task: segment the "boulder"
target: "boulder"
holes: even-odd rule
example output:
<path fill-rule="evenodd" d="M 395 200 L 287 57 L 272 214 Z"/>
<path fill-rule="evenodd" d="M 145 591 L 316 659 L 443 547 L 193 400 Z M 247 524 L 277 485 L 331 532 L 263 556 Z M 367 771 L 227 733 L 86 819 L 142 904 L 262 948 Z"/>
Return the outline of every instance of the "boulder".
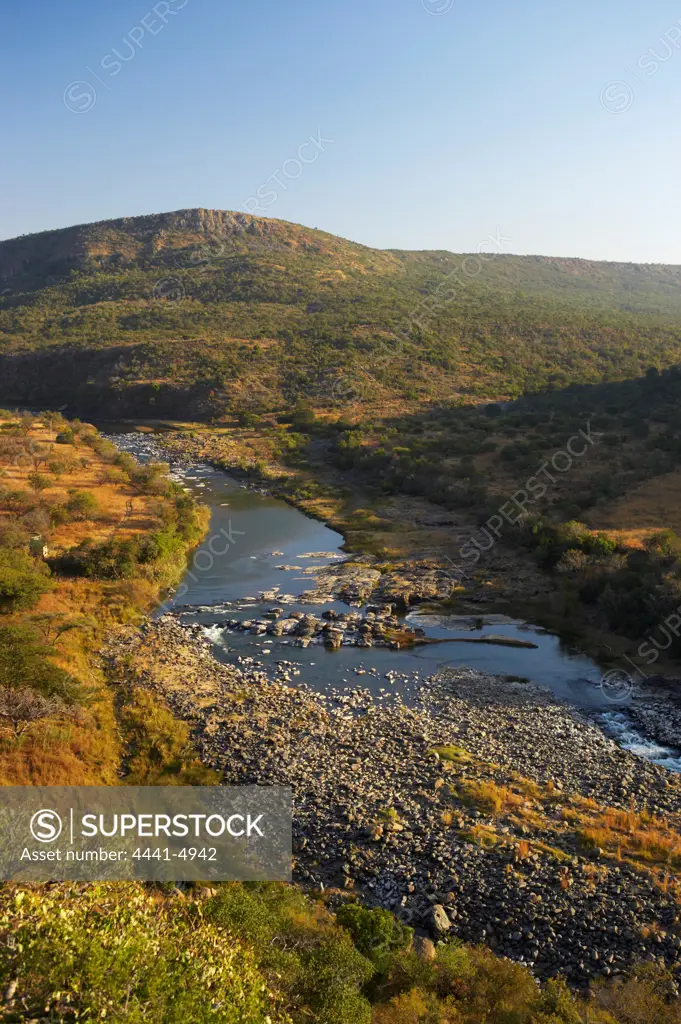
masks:
<path fill-rule="evenodd" d="M 428 912 L 427 918 L 427 922 L 431 931 L 436 938 L 440 938 L 446 934 L 452 927 L 450 920 L 444 908 L 441 904 L 434 904 Z"/>
<path fill-rule="evenodd" d="M 413 940 L 413 949 L 417 957 L 424 962 L 428 962 L 434 960 L 436 956 L 436 947 L 432 940 L 426 936 L 419 934 L 415 934 Z"/>

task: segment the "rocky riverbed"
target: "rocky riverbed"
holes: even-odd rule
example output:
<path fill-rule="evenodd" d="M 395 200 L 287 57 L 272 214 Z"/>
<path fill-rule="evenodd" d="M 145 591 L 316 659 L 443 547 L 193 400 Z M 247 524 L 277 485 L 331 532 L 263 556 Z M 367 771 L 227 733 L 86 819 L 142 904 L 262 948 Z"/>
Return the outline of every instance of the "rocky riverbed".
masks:
<path fill-rule="evenodd" d="M 575 816 L 593 819 L 602 804 L 615 816 L 642 812 L 664 819 L 664 829 L 681 831 L 681 793 L 678 777 L 617 747 L 594 724 L 535 686 L 458 668 L 415 682 L 408 706 L 394 690 L 373 696 L 362 687 L 320 695 L 292 682 L 291 666 L 283 663 L 266 673 L 257 663 L 234 666 L 218 664 L 199 626 L 182 626 L 170 615 L 116 640 L 104 654 L 113 680 L 135 673 L 137 682 L 162 694 L 172 711 L 191 722 L 203 761 L 221 772 L 227 784 L 288 784 L 294 788 L 294 880 L 326 893 L 333 903 L 356 893 L 371 905 L 385 906 L 435 941 L 453 935 L 472 942 L 484 941 L 498 952 L 528 963 L 541 978 L 560 972 L 578 986 L 597 976 L 617 975 L 636 959 L 659 959 L 681 972 L 681 914 L 673 881 L 662 882 L 646 866 L 585 843 Z"/>
<path fill-rule="evenodd" d="M 653 677 L 646 680 L 644 685 L 634 686 L 633 699 L 628 709 L 630 716 L 645 735 L 652 737 L 660 743 L 679 748 L 681 744 L 681 680 L 665 677 Z"/>
<path fill-rule="evenodd" d="M 323 644 L 328 650 L 335 650 L 345 645 L 364 648 L 385 647 L 393 650 L 427 644 L 442 643 L 476 643 L 531 648 L 538 646 L 530 641 L 488 634 L 475 638 L 436 639 L 426 637 L 424 628 L 408 626 L 394 614 L 392 605 L 367 607 L 364 614 L 357 612 L 338 612 L 332 608 L 324 611 L 320 617 L 298 611 L 286 612 L 285 608 L 274 605 L 257 618 L 229 618 L 208 627 L 206 633 L 214 631 L 223 636 L 236 632 L 247 633 L 255 636 L 290 637 L 289 643 L 297 647 L 306 648 L 313 644 Z M 270 591 L 259 596 L 269 600 L 280 596 Z"/>

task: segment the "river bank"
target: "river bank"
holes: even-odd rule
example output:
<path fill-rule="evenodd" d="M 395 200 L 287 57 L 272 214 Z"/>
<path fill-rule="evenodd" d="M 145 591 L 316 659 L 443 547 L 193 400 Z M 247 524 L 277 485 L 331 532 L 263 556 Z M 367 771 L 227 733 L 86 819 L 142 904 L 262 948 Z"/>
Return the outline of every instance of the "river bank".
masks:
<path fill-rule="evenodd" d="M 326 696 L 281 682 L 282 667 L 270 673 L 218 663 L 199 626 L 182 626 L 170 615 L 115 641 L 105 653 L 110 675 L 136 672 L 135 682 L 160 694 L 176 715 L 190 722 L 202 761 L 230 784 L 288 784 L 294 788 L 295 879 L 308 888 L 325 891 L 332 904 L 355 892 L 370 904 L 386 907 L 436 939 L 452 934 L 473 942 L 485 941 L 498 952 L 530 964 L 540 977 L 562 972 L 575 984 L 621 972 L 636 959 L 661 959 L 677 970 L 681 945 L 673 849 L 681 849 L 681 800 L 678 780 L 663 769 L 620 749 L 581 714 L 553 700 L 543 689 L 462 669 L 435 674 L 420 683 L 416 697 L 408 706 L 397 691 L 383 703 L 361 686 Z M 669 858 L 649 858 L 653 842 L 669 844 Z M 603 847 L 595 846 L 588 836 L 600 826 Z M 616 817 L 607 828 L 601 820 L 601 807 Z M 651 848 L 636 848 L 648 833 Z"/>
<path fill-rule="evenodd" d="M 574 986 L 623 973 L 638 959 L 660 960 L 677 972 L 680 946 L 681 777 L 628 750 L 621 729 L 632 729 L 631 707 L 645 709 L 647 729 L 680 724 L 664 701 L 627 693 L 627 706 L 610 702 L 611 729 L 621 744 L 606 736 L 603 707 L 581 711 L 515 674 L 484 670 L 482 658 L 527 659 L 537 682 L 547 684 L 546 665 L 570 678 L 580 660 L 558 653 L 555 639 L 525 626 L 532 650 L 467 644 L 461 661 L 443 669 L 436 661 L 418 661 L 418 671 L 403 671 L 413 653 L 391 649 L 388 632 L 404 626 L 445 633 L 452 625 L 440 610 L 451 582 L 421 565 L 419 595 L 402 570 L 365 555 L 353 557 L 341 552 L 342 537 L 268 497 L 254 494 L 191 459 L 174 471 L 185 486 L 209 499 L 213 512 L 211 537 L 199 550 L 215 556 L 189 568 L 182 597 L 168 602 L 172 612 L 116 639 L 103 654 L 109 678 L 149 690 L 190 727 L 202 762 L 229 784 L 290 784 L 294 792 L 295 881 L 335 905 L 351 897 L 390 910 L 431 940 L 454 935 L 528 964 L 541 979 L 561 972 Z M 220 533 L 241 538 L 222 558 L 210 544 Z M 454 626 L 474 633 L 485 627 L 482 616 Z M 493 631 L 514 635 L 520 624 L 496 620 Z M 146 457 L 158 458 L 156 440 L 146 441 Z M 589 691 L 577 678 L 575 694 Z"/>
<path fill-rule="evenodd" d="M 319 529 L 317 546 L 334 548 L 331 559 L 311 561 L 310 549 L 292 549 L 294 565 L 278 564 L 260 594 L 265 603 L 259 612 L 255 596 L 249 630 L 257 635 L 289 632 L 271 621 L 301 615 L 296 604 L 272 616 L 267 601 L 276 607 L 285 596 L 290 604 L 297 598 L 284 592 L 290 582 L 300 590 L 297 580 L 307 574 L 311 583 L 298 599 L 308 606 L 336 602 L 328 614 L 295 643 L 305 646 L 323 640 L 333 649 L 350 641 L 364 647 L 401 644 L 387 638 L 383 625 L 392 610 L 401 617 L 400 628 L 423 625 L 427 619 L 407 614 L 412 608 L 447 610 L 447 629 L 427 632 L 432 636 L 523 645 L 528 639 L 525 622 L 535 623 L 560 636 L 564 621 L 547 611 L 542 602 L 522 602 L 517 595 L 515 605 L 484 599 L 484 593 L 464 592 L 457 575 L 441 550 L 437 558 L 390 560 L 365 552 L 349 554 L 347 539 L 332 530 L 340 523 L 337 509 L 345 499 L 337 498 L 326 528 Z M 548 686 L 562 699 L 599 712 L 599 726 L 641 755 L 660 761 L 675 770 L 680 770 L 681 706 L 675 681 L 648 680 L 623 657 L 625 644 L 621 637 L 592 634 L 560 641 L 561 658 L 568 657 L 575 683 L 566 682 L 551 656 L 534 665 L 511 657 L 505 667 L 470 654 L 465 661 L 484 671 L 526 676 Z M 211 491 L 211 465 L 235 473 L 252 492 L 261 495 L 275 493 L 288 504 L 324 523 L 324 508 L 319 499 L 301 498 L 281 466 L 244 456 L 244 438 L 235 439 L 232 431 L 194 433 L 185 428 L 181 430 L 120 435 L 117 440 L 144 458 L 170 458 L 183 481 L 199 488 L 208 486 L 208 491 L 195 491 L 203 500 Z M 194 605 L 220 614 L 213 621 L 202 614 L 199 620 L 223 640 L 242 630 L 243 621 L 230 620 L 230 601 L 223 607 L 220 599 L 245 593 L 216 580 L 216 586 L 190 588 Z M 359 607 L 365 603 L 363 631 L 352 640 L 354 623 L 347 621 L 347 605 Z M 222 575 L 253 575 L 245 558 L 220 569 Z M 588 651 L 600 662 L 601 669 L 588 660 Z M 478 624 L 486 628 L 475 633 L 466 632 Z M 300 625 L 289 622 L 292 632 L 300 633 Z M 167 604 L 179 613 L 184 609 L 171 601 Z M 541 633 L 530 638 L 545 646 Z M 232 492 L 225 495 L 236 512 Z M 213 507 L 214 522 L 223 509 Z M 271 531 L 275 521 L 270 517 L 265 527 Z M 439 643 L 433 650 L 439 654 L 444 649 Z M 273 583 L 284 579 L 283 590 Z M 464 631 L 451 632 L 459 623 Z M 490 637 L 487 623 L 495 625 Z M 246 448 L 254 456 L 263 452 Z"/>
<path fill-rule="evenodd" d="M 532 622 L 562 637 L 566 643 L 601 664 L 604 673 L 628 674 L 630 689 L 659 691 L 656 680 L 647 681 L 650 674 L 628 637 L 605 630 L 578 612 L 574 600 L 567 600 L 551 574 L 541 570 L 531 554 L 513 544 L 495 543 L 473 569 L 463 575 L 458 567 L 461 547 L 480 526 L 472 513 L 463 508 L 454 513 L 427 500 L 404 493 L 385 495 L 356 473 L 341 470 L 328 456 L 327 445 L 320 439 L 305 442 L 305 436 L 274 428 L 272 424 L 252 428 L 157 422 L 147 429 L 174 459 L 203 462 L 230 473 L 260 491 L 273 494 L 344 535 L 344 550 L 370 558 L 409 577 L 414 566 L 430 566 L 452 582 L 447 609 L 460 615 L 504 615 Z M 681 674 L 680 665 L 661 654 L 655 672 L 674 683 Z M 666 695 L 673 703 L 681 685 L 666 686 Z M 659 735 L 660 742 L 673 742 Z"/>

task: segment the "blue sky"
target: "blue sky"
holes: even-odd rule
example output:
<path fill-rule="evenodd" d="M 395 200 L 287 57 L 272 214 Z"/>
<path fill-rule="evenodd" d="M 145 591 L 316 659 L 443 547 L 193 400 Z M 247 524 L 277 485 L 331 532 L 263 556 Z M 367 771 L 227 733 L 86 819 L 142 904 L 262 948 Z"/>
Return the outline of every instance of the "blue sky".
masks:
<path fill-rule="evenodd" d="M 3 153 L 0 165 L 0 238 L 94 220 L 198 206 L 247 210 L 318 227 L 376 247 L 431 248 L 472 251 L 498 231 L 507 252 L 681 264 L 678 109 L 681 96 L 681 4 L 657 0 L 573 0 L 569 5 L 530 0 L 298 0 L 294 2 L 215 0 L 70 0 L 65 6 L 44 0 L 5 0 L 0 37 Z"/>

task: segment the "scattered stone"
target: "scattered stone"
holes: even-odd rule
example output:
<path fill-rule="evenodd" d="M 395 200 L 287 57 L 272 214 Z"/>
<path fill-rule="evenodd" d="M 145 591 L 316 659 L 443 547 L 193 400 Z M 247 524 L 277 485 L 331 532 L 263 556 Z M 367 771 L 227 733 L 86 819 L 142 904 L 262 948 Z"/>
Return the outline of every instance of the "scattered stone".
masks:
<path fill-rule="evenodd" d="M 547 690 L 463 668 L 446 670 L 417 682 L 405 704 L 398 673 L 386 672 L 387 692 L 374 694 L 360 686 L 321 694 L 292 679 L 299 667 L 280 661 L 267 673 L 254 658 L 239 656 L 236 665 L 223 665 L 212 657 L 211 646 L 199 624 L 183 626 L 173 616 L 166 616 L 116 638 L 104 654 L 113 678 L 128 677 L 136 664 L 136 682 L 161 694 L 174 714 L 190 722 L 201 759 L 221 773 L 226 784 L 290 785 L 294 793 L 294 880 L 306 888 L 338 893 L 353 890 L 369 906 L 389 908 L 406 924 L 425 926 L 436 940 L 453 935 L 467 942 L 489 944 L 499 954 L 528 964 L 539 978 L 561 973 L 581 987 L 607 970 L 619 976 L 634 962 L 652 958 L 681 973 L 681 928 L 675 895 L 655 885 L 652 876 L 604 853 L 595 861 L 574 845 L 573 832 L 557 817 L 555 830 L 517 824 L 457 798 L 455 781 L 511 783 L 515 773 L 543 788 L 550 784 L 569 802 L 578 793 L 606 806 L 620 806 L 623 779 L 627 788 L 626 805 L 661 813 L 681 829 L 681 792 L 665 769 L 617 747 L 587 716 L 554 700 Z M 344 618 L 316 620 L 314 628 L 354 626 L 351 611 Z M 495 832 L 492 845 L 471 841 L 478 827 Z M 529 834 L 534 844 L 516 857 L 520 838 Z M 295 630 L 313 617 L 298 614 L 289 616 Z M 463 749 L 466 757 L 458 764 L 447 751 Z M 314 642 L 309 636 L 297 636 L 298 644 Z"/>

